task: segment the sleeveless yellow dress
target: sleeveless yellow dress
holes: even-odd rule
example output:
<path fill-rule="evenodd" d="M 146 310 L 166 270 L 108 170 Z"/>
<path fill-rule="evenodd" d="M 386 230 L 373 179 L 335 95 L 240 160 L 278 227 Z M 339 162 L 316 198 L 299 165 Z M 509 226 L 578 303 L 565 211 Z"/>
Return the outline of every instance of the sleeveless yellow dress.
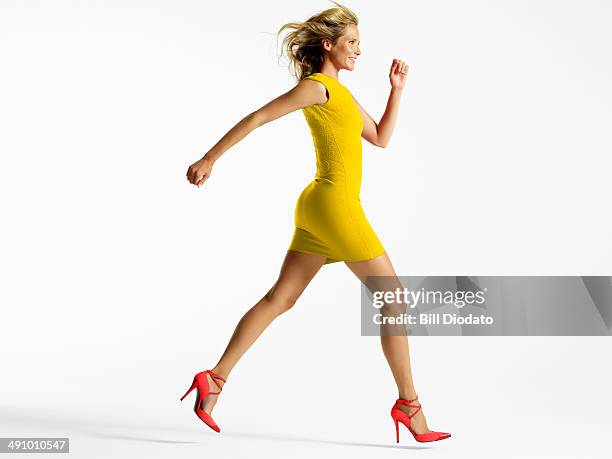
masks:
<path fill-rule="evenodd" d="M 316 174 L 314 180 L 305 187 L 298 198 L 294 213 L 295 229 L 288 250 L 326 256 L 325 264 L 343 261 L 359 261 L 371 259 L 383 254 L 385 250 L 369 223 L 361 206 L 360 195 L 362 172 L 362 147 L 361 138 L 363 123 L 359 109 L 348 89 L 334 78 L 322 73 L 315 73 L 305 77 L 319 82 L 326 87 L 328 95 L 327 102 L 306 107 L 302 109 L 311 131 L 316 155 Z"/>

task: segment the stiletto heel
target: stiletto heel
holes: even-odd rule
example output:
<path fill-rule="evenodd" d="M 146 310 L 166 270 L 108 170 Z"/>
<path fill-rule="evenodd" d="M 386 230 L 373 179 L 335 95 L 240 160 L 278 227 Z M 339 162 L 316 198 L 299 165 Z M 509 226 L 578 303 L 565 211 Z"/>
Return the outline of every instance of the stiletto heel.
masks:
<path fill-rule="evenodd" d="M 399 444 L 399 422 L 406 426 L 417 442 L 430 442 L 445 439 L 451 437 L 451 434 L 446 432 L 442 432 L 430 431 L 422 434 L 418 434 L 410 427 L 411 419 L 421 410 L 421 405 L 411 405 L 410 403 L 418 400 L 418 396 L 411 400 L 397 399 L 391 410 L 391 415 L 394 421 L 396 429 L 396 440 Z M 413 408 L 417 408 L 410 416 L 396 406 L 402 404 Z"/>
<path fill-rule="evenodd" d="M 182 401 L 196 386 L 197 388 L 197 382 L 195 378 L 191 386 L 185 394 L 181 397 L 180 401 Z"/>
<path fill-rule="evenodd" d="M 180 398 L 181 402 L 194 388 L 198 387 L 198 395 L 194 411 L 199 418 L 207 425 L 216 432 L 220 432 L 220 429 L 211 416 L 200 408 L 202 399 L 211 394 L 219 394 L 222 390 L 221 385 L 218 392 L 214 392 L 210 391 L 210 386 L 208 382 L 207 375 L 209 375 L 213 380 L 220 380 L 225 383 L 227 380 L 208 369 L 195 375 L 191 386 L 184 395 Z"/>
<path fill-rule="evenodd" d="M 399 443 L 399 426 L 398 421 L 397 419 L 393 419 L 395 424 L 396 432 L 396 442 Z"/>

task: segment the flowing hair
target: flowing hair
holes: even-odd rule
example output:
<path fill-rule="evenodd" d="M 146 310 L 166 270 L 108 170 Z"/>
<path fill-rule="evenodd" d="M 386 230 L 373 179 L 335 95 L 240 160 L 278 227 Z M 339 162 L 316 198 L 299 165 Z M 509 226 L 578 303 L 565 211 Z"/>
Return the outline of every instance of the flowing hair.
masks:
<path fill-rule="evenodd" d="M 347 25 L 351 24 L 358 25 L 358 19 L 355 13 L 348 8 L 332 0 L 337 7 L 327 9 L 310 17 L 304 22 L 290 22 L 283 25 L 277 32 L 277 40 L 282 31 L 286 29 L 293 29 L 283 38 L 281 49 L 281 57 L 285 52 L 289 60 L 289 71 L 299 81 L 309 75 L 320 71 L 324 56 L 322 43 L 323 39 L 328 39 L 332 44 L 336 44 L 337 40 L 343 33 Z"/>

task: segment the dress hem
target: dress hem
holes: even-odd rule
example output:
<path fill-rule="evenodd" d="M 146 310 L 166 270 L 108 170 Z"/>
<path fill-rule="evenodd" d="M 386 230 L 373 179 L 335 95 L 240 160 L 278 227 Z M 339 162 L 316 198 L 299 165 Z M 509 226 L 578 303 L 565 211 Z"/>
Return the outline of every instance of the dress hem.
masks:
<path fill-rule="evenodd" d="M 338 262 L 354 262 L 367 261 L 372 260 L 382 255 L 387 251 L 384 249 L 378 254 L 368 258 L 363 258 L 356 260 L 335 259 L 323 254 L 319 253 L 312 252 L 304 250 L 290 248 L 286 250 L 300 253 L 304 253 L 314 255 L 326 257 L 326 260 L 324 264 L 330 264 Z"/>

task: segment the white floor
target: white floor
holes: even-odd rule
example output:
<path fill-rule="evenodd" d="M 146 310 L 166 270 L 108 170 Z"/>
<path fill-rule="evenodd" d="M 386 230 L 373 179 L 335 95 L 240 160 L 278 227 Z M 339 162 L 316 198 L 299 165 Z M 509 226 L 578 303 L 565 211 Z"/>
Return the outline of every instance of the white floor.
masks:
<path fill-rule="evenodd" d="M 396 457 L 424 453 L 429 457 L 477 458 L 574 457 L 609 458 L 609 434 L 612 430 L 609 362 L 612 352 L 608 337 L 411 337 L 412 363 L 420 397 L 430 428 L 452 432 L 452 438 L 431 444 L 418 444 L 401 425 L 400 444 L 395 444 L 395 431 L 389 412 L 396 395 L 394 385 L 376 337 L 354 337 L 327 347 L 331 339 L 287 341 L 282 335 L 292 329 L 289 320 L 282 326 L 272 327 L 233 370 L 213 414 L 222 431 L 218 434 L 202 424 L 193 412 L 195 390 L 182 403 L 178 400 L 191 383 L 193 363 L 203 359 L 199 352 L 174 358 L 175 349 L 167 343 L 147 350 L 125 347 L 121 355 L 104 349 L 79 349 L 62 356 L 42 352 L 37 355 L 1 354 L 7 368 L 20 369 L 4 376 L 0 414 L 1 437 L 69 437 L 71 457 L 84 458 L 174 457 L 178 458 L 295 457 Z"/>
<path fill-rule="evenodd" d="M 563 419 L 532 419 L 515 417 L 504 422 L 476 423 L 468 420 L 452 428 L 454 437 L 444 441 L 427 445 L 417 443 L 401 430 L 401 444 L 395 444 L 392 421 L 386 423 L 387 431 L 381 428 L 370 430 L 356 417 L 343 423 L 337 423 L 336 428 L 317 431 L 313 428 L 309 432 L 293 429 L 291 422 L 280 422 L 275 432 L 265 433 L 255 426 L 251 430 L 245 427 L 238 429 L 231 426 L 231 420 L 227 419 L 221 434 L 202 428 L 192 418 L 193 424 L 180 428 L 174 427 L 158 428 L 83 418 L 69 418 L 60 414 L 41 417 L 32 412 L 17 414 L 3 408 L 0 426 L 3 436 L 66 436 L 70 438 L 70 457 L 96 458 L 161 457 L 185 458 L 286 457 L 304 458 L 321 457 L 402 457 L 410 451 L 414 454 L 427 453 L 426 457 L 444 458 L 451 457 L 489 458 L 493 455 L 500 458 L 533 457 L 572 457 L 583 456 L 591 458 L 609 457 L 609 440 L 610 424 L 570 422 Z"/>

